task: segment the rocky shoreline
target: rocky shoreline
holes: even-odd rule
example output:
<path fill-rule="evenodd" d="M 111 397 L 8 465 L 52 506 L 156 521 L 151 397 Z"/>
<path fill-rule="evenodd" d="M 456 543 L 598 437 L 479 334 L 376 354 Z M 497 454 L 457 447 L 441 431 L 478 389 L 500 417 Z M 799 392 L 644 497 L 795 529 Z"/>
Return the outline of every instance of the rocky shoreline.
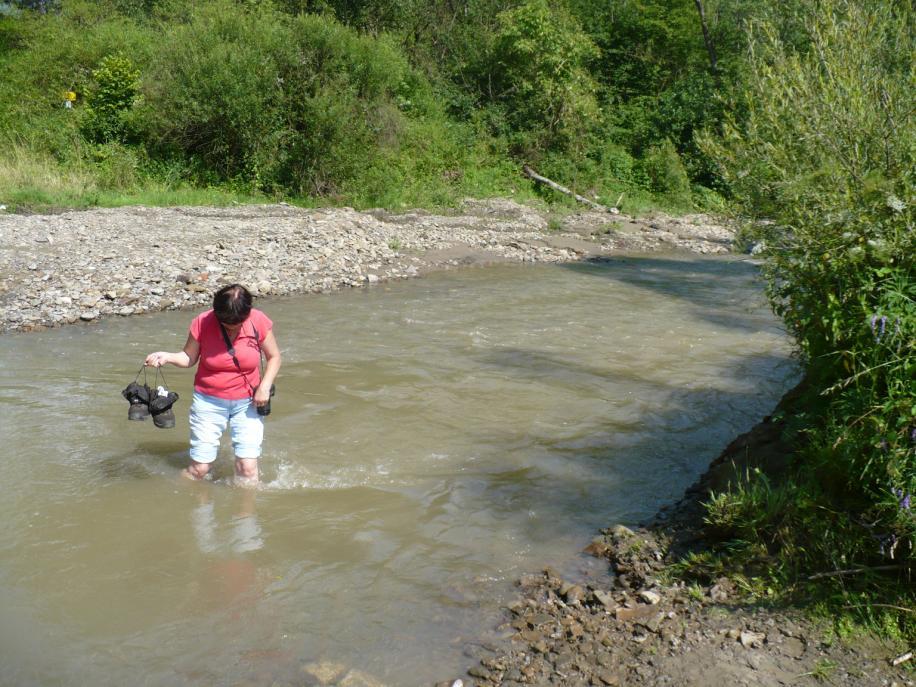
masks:
<path fill-rule="evenodd" d="M 583 552 L 607 561 L 609 583 L 570 582 L 551 569 L 520 578 L 518 598 L 506 607 L 503 644 L 479 647 L 463 687 L 518 687 L 522 685 L 715 687 L 735 686 L 820 685 L 907 687 L 914 685 L 913 672 L 904 665 L 893 667 L 892 660 L 908 648 L 862 636 L 849 643 L 833 637 L 828 626 L 797 609 L 747 603 L 745 594 L 727 577 L 688 586 L 665 570 L 687 553 L 705 548 L 701 501 L 750 467 L 777 473 L 786 463 L 792 448 L 783 441 L 783 425 L 769 417 L 731 443 L 677 504 L 664 508 L 650 523 L 632 529 L 620 524 L 602 531 Z M 789 392 L 780 404 L 780 408 L 796 396 L 797 389 Z"/>
<path fill-rule="evenodd" d="M 0 214 L 0 332 L 30 331 L 105 318 L 207 305 L 218 285 L 243 282 L 258 296 L 328 291 L 412 277 L 434 270 L 458 266 L 502 262 L 562 262 L 628 251 L 680 250 L 706 254 L 730 251 L 733 231 L 705 216 L 633 218 L 594 211 L 553 218 L 547 209 L 523 205 L 507 200 L 468 201 L 455 214 L 434 214 L 418 211 L 395 215 L 381 210 L 358 212 L 349 208 L 305 209 L 284 205 L 189 208 L 124 207 L 35 215 Z"/>

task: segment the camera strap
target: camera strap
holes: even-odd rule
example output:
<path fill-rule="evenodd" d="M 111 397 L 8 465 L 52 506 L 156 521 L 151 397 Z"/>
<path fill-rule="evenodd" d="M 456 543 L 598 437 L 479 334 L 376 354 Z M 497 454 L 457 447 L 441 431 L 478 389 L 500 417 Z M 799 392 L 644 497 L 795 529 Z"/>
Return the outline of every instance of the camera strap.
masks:
<path fill-rule="evenodd" d="M 219 325 L 222 336 L 228 352 L 232 359 L 240 375 L 251 390 L 251 394 L 253 398 L 256 389 L 250 382 L 247 376 L 243 371 L 236 355 L 235 349 L 223 324 L 217 320 Z M 254 334 L 255 340 L 259 350 L 259 366 L 261 359 L 261 348 L 258 331 L 253 324 L 251 326 Z"/>

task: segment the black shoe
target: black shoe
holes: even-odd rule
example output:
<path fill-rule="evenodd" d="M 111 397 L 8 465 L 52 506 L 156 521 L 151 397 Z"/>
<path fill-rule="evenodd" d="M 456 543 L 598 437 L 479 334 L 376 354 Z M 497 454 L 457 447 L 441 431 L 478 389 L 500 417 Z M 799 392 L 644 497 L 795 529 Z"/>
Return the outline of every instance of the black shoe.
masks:
<path fill-rule="evenodd" d="M 128 419 L 132 421 L 144 421 L 149 415 L 150 388 L 145 385 L 140 385 L 133 381 L 122 391 L 122 395 L 130 404 L 128 415 Z"/>
<path fill-rule="evenodd" d="M 178 394 L 174 392 L 168 391 L 163 395 L 154 393 L 153 397 L 149 404 L 149 410 L 152 416 L 155 426 L 159 428 L 171 428 L 175 427 L 175 417 L 171 407 L 179 398 Z"/>

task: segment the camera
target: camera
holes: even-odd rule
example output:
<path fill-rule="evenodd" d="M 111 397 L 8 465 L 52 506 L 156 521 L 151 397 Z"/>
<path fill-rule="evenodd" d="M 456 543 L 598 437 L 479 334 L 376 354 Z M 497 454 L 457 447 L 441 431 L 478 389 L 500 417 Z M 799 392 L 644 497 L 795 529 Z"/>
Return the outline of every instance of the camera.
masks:
<path fill-rule="evenodd" d="M 259 416 L 268 416 L 271 412 L 271 403 L 270 399 L 275 395 L 275 385 L 272 384 L 270 390 L 270 397 L 267 403 L 262 406 L 257 406 L 256 410 Z"/>

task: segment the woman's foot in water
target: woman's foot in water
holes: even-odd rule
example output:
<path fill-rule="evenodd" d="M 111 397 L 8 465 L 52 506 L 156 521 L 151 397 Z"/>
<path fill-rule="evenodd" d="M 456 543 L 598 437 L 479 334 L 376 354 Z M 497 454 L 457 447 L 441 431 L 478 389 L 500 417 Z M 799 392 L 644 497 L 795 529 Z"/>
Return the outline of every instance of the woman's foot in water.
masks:
<path fill-rule="evenodd" d="M 181 473 L 183 477 L 193 480 L 201 480 L 209 473 L 210 465 L 209 463 L 200 463 L 192 460 L 187 468 L 183 469 Z"/>
<path fill-rule="evenodd" d="M 259 482 L 258 458 L 236 458 L 235 465 L 235 483 L 240 486 L 251 487 L 257 486 Z"/>

